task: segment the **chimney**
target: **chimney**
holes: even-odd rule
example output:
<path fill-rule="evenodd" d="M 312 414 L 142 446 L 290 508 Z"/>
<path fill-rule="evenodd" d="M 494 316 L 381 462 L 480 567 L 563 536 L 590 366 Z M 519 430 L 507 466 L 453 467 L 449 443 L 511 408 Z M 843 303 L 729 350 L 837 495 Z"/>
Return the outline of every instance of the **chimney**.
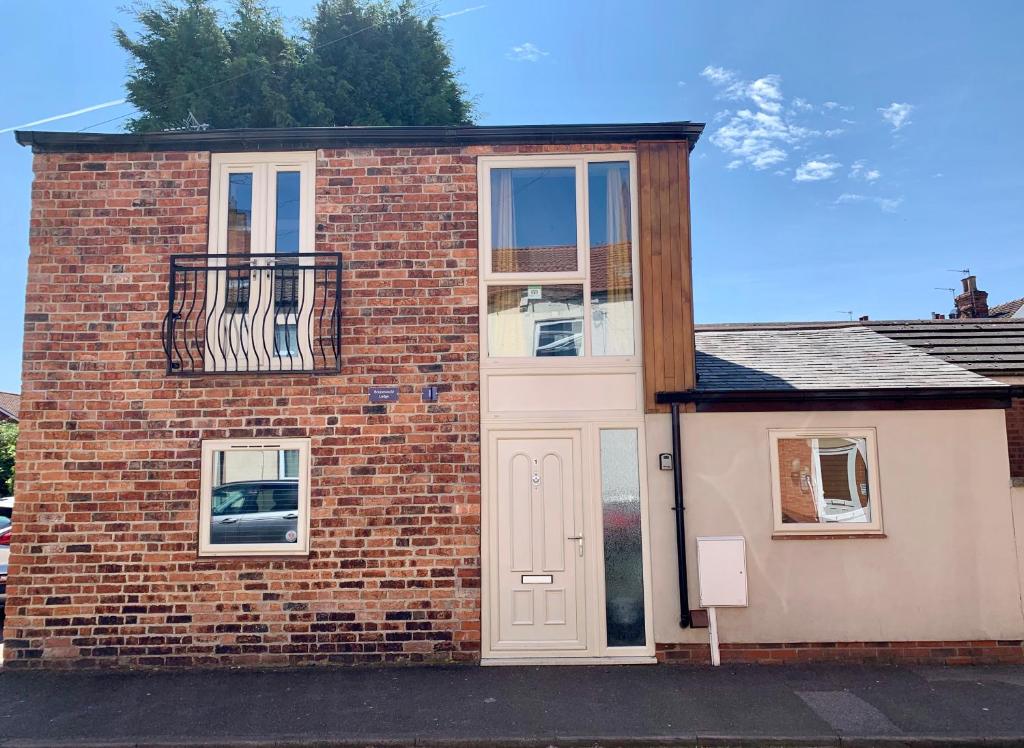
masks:
<path fill-rule="evenodd" d="M 867 315 L 863 315 L 865 316 L 860 316 L 859 319 L 860 322 L 864 322 L 869 321 L 869 316 Z"/>
<path fill-rule="evenodd" d="M 945 315 L 941 313 L 934 313 L 933 311 L 932 315 L 932 319 L 934 320 L 938 320 L 945 319 Z"/>
<path fill-rule="evenodd" d="M 987 301 L 988 293 L 977 289 L 976 278 L 973 274 L 962 279 L 963 292 L 954 298 L 958 318 L 987 318 L 989 313 Z"/>

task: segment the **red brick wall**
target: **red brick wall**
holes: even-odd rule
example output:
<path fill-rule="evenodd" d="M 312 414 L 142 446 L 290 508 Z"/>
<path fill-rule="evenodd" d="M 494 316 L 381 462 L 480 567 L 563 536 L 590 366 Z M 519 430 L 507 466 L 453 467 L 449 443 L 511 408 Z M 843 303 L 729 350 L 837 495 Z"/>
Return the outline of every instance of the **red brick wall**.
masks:
<path fill-rule="evenodd" d="M 1013 407 L 1006 411 L 1006 422 L 1009 454 L 1010 472 L 1011 478 L 1024 479 L 1024 398 L 1013 398 Z"/>
<path fill-rule="evenodd" d="M 783 438 L 777 442 L 780 488 L 780 501 L 782 516 L 793 522 L 802 522 L 813 523 L 818 521 L 817 507 L 813 491 L 808 484 L 803 483 L 802 475 L 806 474 L 809 478 L 811 474 L 811 448 L 809 439 Z M 793 472 L 794 460 L 799 462 L 800 470 Z"/>
<path fill-rule="evenodd" d="M 475 148 L 322 150 L 317 167 L 317 250 L 344 253 L 343 370 L 339 376 L 221 376 L 184 379 L 166 376 L 160 338 L 170 254 L 206 251 L 210 155 L 204 153 L 36 155 L 16 512 L 5 633 L 7 666 L 162 666 L 466 660 L 478 657 L 480 649 L 478 319 L 475 156 L 486 152 L 565 151 L 566 147 Z M 201 438 L 307 436 L 312 440 L 311 554 L 308 559 L 197 559 L 198 501 Z M 369 406 L 365 390 L 370 383 L 399 385 L 401 403 Z M 418 393 L 424 384 L 442 385 L 438 404 L 422 404 Z"/>

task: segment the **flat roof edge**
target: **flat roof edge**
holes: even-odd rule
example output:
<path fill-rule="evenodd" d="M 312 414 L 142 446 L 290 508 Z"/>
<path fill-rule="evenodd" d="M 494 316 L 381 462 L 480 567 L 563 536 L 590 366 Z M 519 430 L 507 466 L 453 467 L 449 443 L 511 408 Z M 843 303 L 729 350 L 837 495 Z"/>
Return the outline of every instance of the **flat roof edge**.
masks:
<path fill-rule="evenodd" d="M 170 151 L 180 150 L 224 151 L 305 150 L 328 147 L 409 146 L 442 146 L 635 142 L 646 140 L 688 140 L 692 151 L 704 128 L 704 123 L 681 121 L 658 123 L 480 126 L 348 127 L 273 128 L 137 133 L 115 133 L 59 132 L 24 130 L 14 132 L 18 144 L 32 147 L 34 152 Z"/>
<path fill-rule="evenodd" d="M 860 388 L 765 390 L 688 390 L 656 393 L 656 402 L 660 404 L 695 404 L 698 410 L 746 411 L 827 410 L 966 409 L 1005 409 L 1012 406 L 1011 398 L 1024 393 L 1024 387 L 1001 384 L 986 384 L 971 386 L 932 387 Z"/>

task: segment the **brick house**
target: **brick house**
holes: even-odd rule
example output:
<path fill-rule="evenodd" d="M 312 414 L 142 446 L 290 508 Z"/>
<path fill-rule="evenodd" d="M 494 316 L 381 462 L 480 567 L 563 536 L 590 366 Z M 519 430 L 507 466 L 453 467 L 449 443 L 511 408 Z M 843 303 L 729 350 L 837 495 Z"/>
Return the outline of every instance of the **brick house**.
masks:
<path fill-rule="evenodd" d="M 0 392 L 0 422 L 4 422 L 17 423 L 20 409 L 20 394 L 14 393 Z"/>
<path fill-rule="evenodd" d="M 18 532 L 12 549 L 5 636 L 8 667 L 159 667 L 457 662 L 501 663 L 707 661 L 696 538 L 743 536 L 749 605 L 720 613 L 723 658 L 747 661 L 812 660 L 1021 661 L 1021 583 L 1005 448 L 1003 417 L 1011 389 L 871 331 L 782 335 L 694 333 L 690 282 L 689 157 L 703 126 L 686 122 L 641 125 L 301 129 L 118 134 L 21 132 L 16 137 L 35 152 L 18 481 Z"/>

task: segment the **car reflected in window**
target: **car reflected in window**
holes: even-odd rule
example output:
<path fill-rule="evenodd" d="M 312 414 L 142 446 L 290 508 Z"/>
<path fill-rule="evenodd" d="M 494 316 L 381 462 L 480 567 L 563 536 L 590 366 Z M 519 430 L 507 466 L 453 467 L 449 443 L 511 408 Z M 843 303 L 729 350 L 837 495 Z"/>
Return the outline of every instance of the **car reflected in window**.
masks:
<path fill-rule="evenodd" d="M 210 538 L 212 544 L 293 543 L 297 542 L 298 500 L 298 479 L 240 481 L 226 483 L 215 488 L 212 493 L 211 529 Z"/>

